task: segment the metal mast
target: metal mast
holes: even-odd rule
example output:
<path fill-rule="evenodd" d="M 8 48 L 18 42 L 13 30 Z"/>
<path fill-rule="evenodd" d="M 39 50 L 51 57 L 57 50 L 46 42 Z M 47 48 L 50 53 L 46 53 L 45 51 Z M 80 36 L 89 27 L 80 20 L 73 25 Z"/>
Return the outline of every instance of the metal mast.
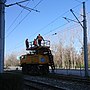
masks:
<path fill-rule="evenodd" d="M 85 2 L 83 2 L 83 15 L 82 16 L 83 16 L 83 24 L 79 20 L 74 13 L 73 10 L 71 8 L 70 10 L 76 19 L 77 21 L 75 21 L 71 19 L 68 19 L 69 18 L 63 17 L 65 19 L 69 22 L 68 20 L 76 22 L 79 23 L 83 29 L 83 49 L 84 49 L 84 66 L 85 66 L 85 77 L 88 77 L 88 46 L 87 46 L 87 25 L 86 25 L 86 12 L 85 12 Z M 78 22 L 77 22 L 78 21 Z"/>
<path fill-rule="evenodd" d="M 3 73 L 4 63 L 4 49 L 5 35 L 5 4 L 6 0 L 0 0 L 0 73 Z"/>
<path fill-rule="evenodd" d="M 87 40 L 87 32 L 86 21 L 86 17 L 85 6 L 85 2 L 83 2 L 83 36 L 84 34 L 83 39 L 84 47 L 83 45 L 84 49 L 84 60 L 85 72 L 85 76 L 88 77 L 88 53 Z"/>

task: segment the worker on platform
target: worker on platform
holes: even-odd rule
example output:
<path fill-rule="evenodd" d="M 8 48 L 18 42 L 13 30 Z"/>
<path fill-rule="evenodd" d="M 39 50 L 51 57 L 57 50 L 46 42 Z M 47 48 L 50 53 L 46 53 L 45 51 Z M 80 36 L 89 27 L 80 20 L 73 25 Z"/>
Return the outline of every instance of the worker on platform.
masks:
<path fill-rule="evenodd" d="M 33 44 L 35 46 L 37 46 L 37 41 L 38 40 L 34 39 Z"/>
<path fill-rule="evenodd" d="M 44 41 L 43 37 L 39 34 L 36 39 L 37 41 L 38 39 L 38 43 L 40 47 L 41 45 L 41 41 L 43 40 Z"/>
<path fill-rule="evenodd" d="M 29 48 L 29 44 L 28 39 L 25 40 L 26 48 L 27 50 Z"/>

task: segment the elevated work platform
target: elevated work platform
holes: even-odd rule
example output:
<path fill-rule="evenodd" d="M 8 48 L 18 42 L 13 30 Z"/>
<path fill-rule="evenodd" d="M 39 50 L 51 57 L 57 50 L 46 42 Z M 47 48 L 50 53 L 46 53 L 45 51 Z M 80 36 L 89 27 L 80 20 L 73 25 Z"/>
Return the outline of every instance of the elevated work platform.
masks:
<path fill-rule="evenodd" d="M 42 41 L 41 46 L 37 45 L 39 44 L 35 45 L 33 44 L 33 40 L 32 42 L 29 42 L 29 48 L 25 49 L 28 50 L 35 50 L 43 48 L 50 48 L 50 41 L 49 40 L 46 40 Z"/>

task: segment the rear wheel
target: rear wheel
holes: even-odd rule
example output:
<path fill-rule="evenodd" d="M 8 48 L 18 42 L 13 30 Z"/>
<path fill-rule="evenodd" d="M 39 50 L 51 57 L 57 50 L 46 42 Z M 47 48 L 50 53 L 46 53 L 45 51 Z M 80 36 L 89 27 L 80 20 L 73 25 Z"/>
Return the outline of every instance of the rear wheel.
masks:
<path fill-rule="evenodd" d="M 27 74 L 28 73 L 27 66 L 26 64 L 22 66 L 22 72 L 23 74 Z"/>
<path fill-rule="evenodd" d="M 40 67 L 40 74 L 45 74 L 49 73 L 49 66 L 47 65 L 43 65 L 41 66 Z"/>

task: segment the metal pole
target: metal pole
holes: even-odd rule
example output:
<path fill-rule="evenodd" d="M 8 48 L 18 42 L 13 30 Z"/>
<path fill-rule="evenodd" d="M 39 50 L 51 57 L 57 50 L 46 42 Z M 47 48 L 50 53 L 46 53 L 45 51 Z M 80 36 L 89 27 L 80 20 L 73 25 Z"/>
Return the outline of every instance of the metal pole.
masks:
<path fill-rule="evenodd" d="M 85 77 L 88 77 L 88 53 L 87 40 L 87 30 L 86 23 L 86 19 L 85 6 L 85 2 L 83 2 L 83 31 L 84 37 L 83 35 L 84 48 L 84 60 L 85 72 Z"/>
<path fill-rule="evenodd" d="M 4 39 L 5 35 L 5 4 L 6 0 L 0 0 L 0 73 L 3 73 L 4 63 L 4 41 L 5 37 Z"/>

